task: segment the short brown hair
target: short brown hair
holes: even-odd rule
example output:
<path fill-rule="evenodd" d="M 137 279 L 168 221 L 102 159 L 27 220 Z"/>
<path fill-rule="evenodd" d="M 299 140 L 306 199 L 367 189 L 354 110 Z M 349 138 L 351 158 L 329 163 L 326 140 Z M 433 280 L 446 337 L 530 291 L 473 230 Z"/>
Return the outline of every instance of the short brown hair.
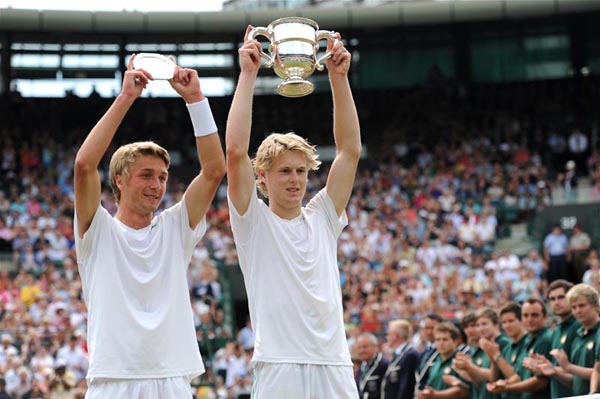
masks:
<path fill-rule="evenodd" d="M 454 341 L 458 340 L 461 336 L 459 329 L 453 324 L 449 322 L 442 322 L 438 324 L 437 324 L 434 329 L 434 333 L 450 333 L 451 337 Z"/>
<path fill-rule="evenodd" d="M 499 317 L 497 313 L 497 312 L 492 309 L 488 308 L 483 308 L 479 310 L 478 310 L 476 314 L 476 319 L 483 318 L 488 318 L 493 324 L 498 325 L 499 323 Z"/>
<path fill-rule="evenodd" d="M 566 280 L 562 279 L 557 279 L 550 283 L 546 291 L 546 296 L 548 296 L 550 292 L 560 288 L 564 288 L 565 294 L 574 286 L 574 284 Z"/>
<path fill-rule="evenodd" d="M 531 305 L 536 304 L 536 303 L 540 305 L 542 312 L 542 314 L 545 318 L 547 315 L 547 311 L 545 303 L 541 300 L 537 298 L 529 298 L 524 301 L 524 305 L 526 303 Z"/>
<path fill-rule="evenodd" d="M 515 302 L 511 302 L 501 308 L 500 312 L 500 316 L 501 316 L 508 313 L 513 313 L 518 320 L 522 320 L 521 306 Z"/>
<path fill-rule="evenodd" d="M 116 150 L 111 159 L 109 169 L 109 175 L 110 185 L 117 203 L 119 203 L 121 193 L 116 182 L 116 176 L 121 175 L 128 176 L 129 169 L 134 162 L 141 156 L 153 156 L 159 158 L 164 161 L 167 168 L 168 169 L 170 165 L 170 157 L 167 151 L 162 147 L 151 141 L 144 142 L 135 142 L 122 146 Z"/>
<path fill-rule="evenodd" d="M 468 326 L 469 324 L 474 323 L 476 322 L 477 318 L 475 313 L 473 312 L 469 312 L 463 316 L 461 320 L 461 324 L 463 327 L 463 328 Z"/>

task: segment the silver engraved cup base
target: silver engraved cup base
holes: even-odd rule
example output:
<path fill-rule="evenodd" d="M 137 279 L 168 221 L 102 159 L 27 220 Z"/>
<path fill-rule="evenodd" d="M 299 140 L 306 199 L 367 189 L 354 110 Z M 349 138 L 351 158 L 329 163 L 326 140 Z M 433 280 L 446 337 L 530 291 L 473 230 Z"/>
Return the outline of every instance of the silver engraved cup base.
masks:
<path fill-rule="evenodd" d="M 281 83 L 277 87 L 277 93 L 285 97 L 296 98 L 305 96 L 311 94 L 314 90 L 314 85 L 310 82 L 301 78 L 297 77 L 293 77 L 288 79 Z"/>

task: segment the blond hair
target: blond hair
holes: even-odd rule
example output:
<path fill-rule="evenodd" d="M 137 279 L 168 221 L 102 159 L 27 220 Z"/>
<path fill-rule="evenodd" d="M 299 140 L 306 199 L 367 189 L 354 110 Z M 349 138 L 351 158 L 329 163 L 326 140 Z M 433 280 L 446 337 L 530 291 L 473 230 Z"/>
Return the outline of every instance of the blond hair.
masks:
<path fill-rule="evenodd" d="M 305 139 L 292 132 L 283 134 L 277 133 L 270 134 L 261 144 L 258 149 L 255 157 L 252 162 L 254 167 L 254 170 L 257 175 L 259 171 L 266 171 L 270 170 L 275 159 L 283 153 L 290 151 L 297 151 L 303 154 L 307 161 L 307 166 L 308 170 L 317 170 L 322 162 L 318 160 L 318 155 L 316 151 L 316 147 L 312 145 Z M 266 197 L 268 197 L 266 186 L 264 182 L 257 178 L 257 185 L 260 192 Z"/>
<path fill-rule="evenodd" d="M 411 338 L 413 334 L 413 330 L 412 326 L 408 320 L 402 319 L 397 319 L 399 320 L 394 320 L 389 323 L 388 331 L 393 332 L 398 334 L 402 339 L 407 340 Z"/>
<path fill-rule="evenodd" d="M 120 200 L 121 192 L 117 185 L 116 178 L 117 175 L 122 175 L 128 178 L 129 169 L 134 162 L 141 156 L 153 156 L 159 158 L 164 161 L 167 168 L 170 166 L 170 157 L 167 151 L 162 147 L 151 141 L 144 142 L 138 142 L 132 143 L 122 146 L 116 150 L 111 159 L 109 169 L 110 186 L 118 204 Z"/>
<path fill-rule="evenodd" d="M 587 284 L 581 283 L 574 286 L 567 292 L 566 296 L 569 304 L 571 305 L 581 297 L 585 298 L 587 302 L 591 305 L 596 307 L 600 306 L 599 299 L 598 291 L 593 287 Z"/>

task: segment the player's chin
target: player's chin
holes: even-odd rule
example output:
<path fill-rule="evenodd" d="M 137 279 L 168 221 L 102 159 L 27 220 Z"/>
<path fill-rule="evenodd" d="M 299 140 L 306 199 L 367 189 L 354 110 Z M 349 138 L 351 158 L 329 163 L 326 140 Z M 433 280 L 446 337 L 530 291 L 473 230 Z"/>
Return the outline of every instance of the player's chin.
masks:
<path fill-rule="evenodd" d="M 294 205 L 296 206 L 299 205 L 301 206 L 302 205 L 302 201 L 303 195 L 299 194 L 296 194 L 289 197 L 288 198 L 289 202 Z"/>
<path fill-rule="evenodd" d="M 148 212 L 154 212 L 158 210 L 162 201 L 161 199 L 154 199 L 146 202 L 145 207 L 146 208 Z"/>

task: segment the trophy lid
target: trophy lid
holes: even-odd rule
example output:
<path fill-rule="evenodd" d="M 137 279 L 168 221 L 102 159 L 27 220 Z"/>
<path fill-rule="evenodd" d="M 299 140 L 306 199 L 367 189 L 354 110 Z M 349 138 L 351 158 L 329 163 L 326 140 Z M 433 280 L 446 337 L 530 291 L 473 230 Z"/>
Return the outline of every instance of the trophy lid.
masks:
<path fill-rule="evenodd" d="M 285 17 L 275 20 L 269 24 L 269 28 L 271 29 L 279 25 L 287 23 L 298 23 L 302 24 L 309 25 L 315 29 L 315 30 L 319 30 L 319 27 L 315 20 L 303 17 L 293 16 L 291 17 Z"/>

